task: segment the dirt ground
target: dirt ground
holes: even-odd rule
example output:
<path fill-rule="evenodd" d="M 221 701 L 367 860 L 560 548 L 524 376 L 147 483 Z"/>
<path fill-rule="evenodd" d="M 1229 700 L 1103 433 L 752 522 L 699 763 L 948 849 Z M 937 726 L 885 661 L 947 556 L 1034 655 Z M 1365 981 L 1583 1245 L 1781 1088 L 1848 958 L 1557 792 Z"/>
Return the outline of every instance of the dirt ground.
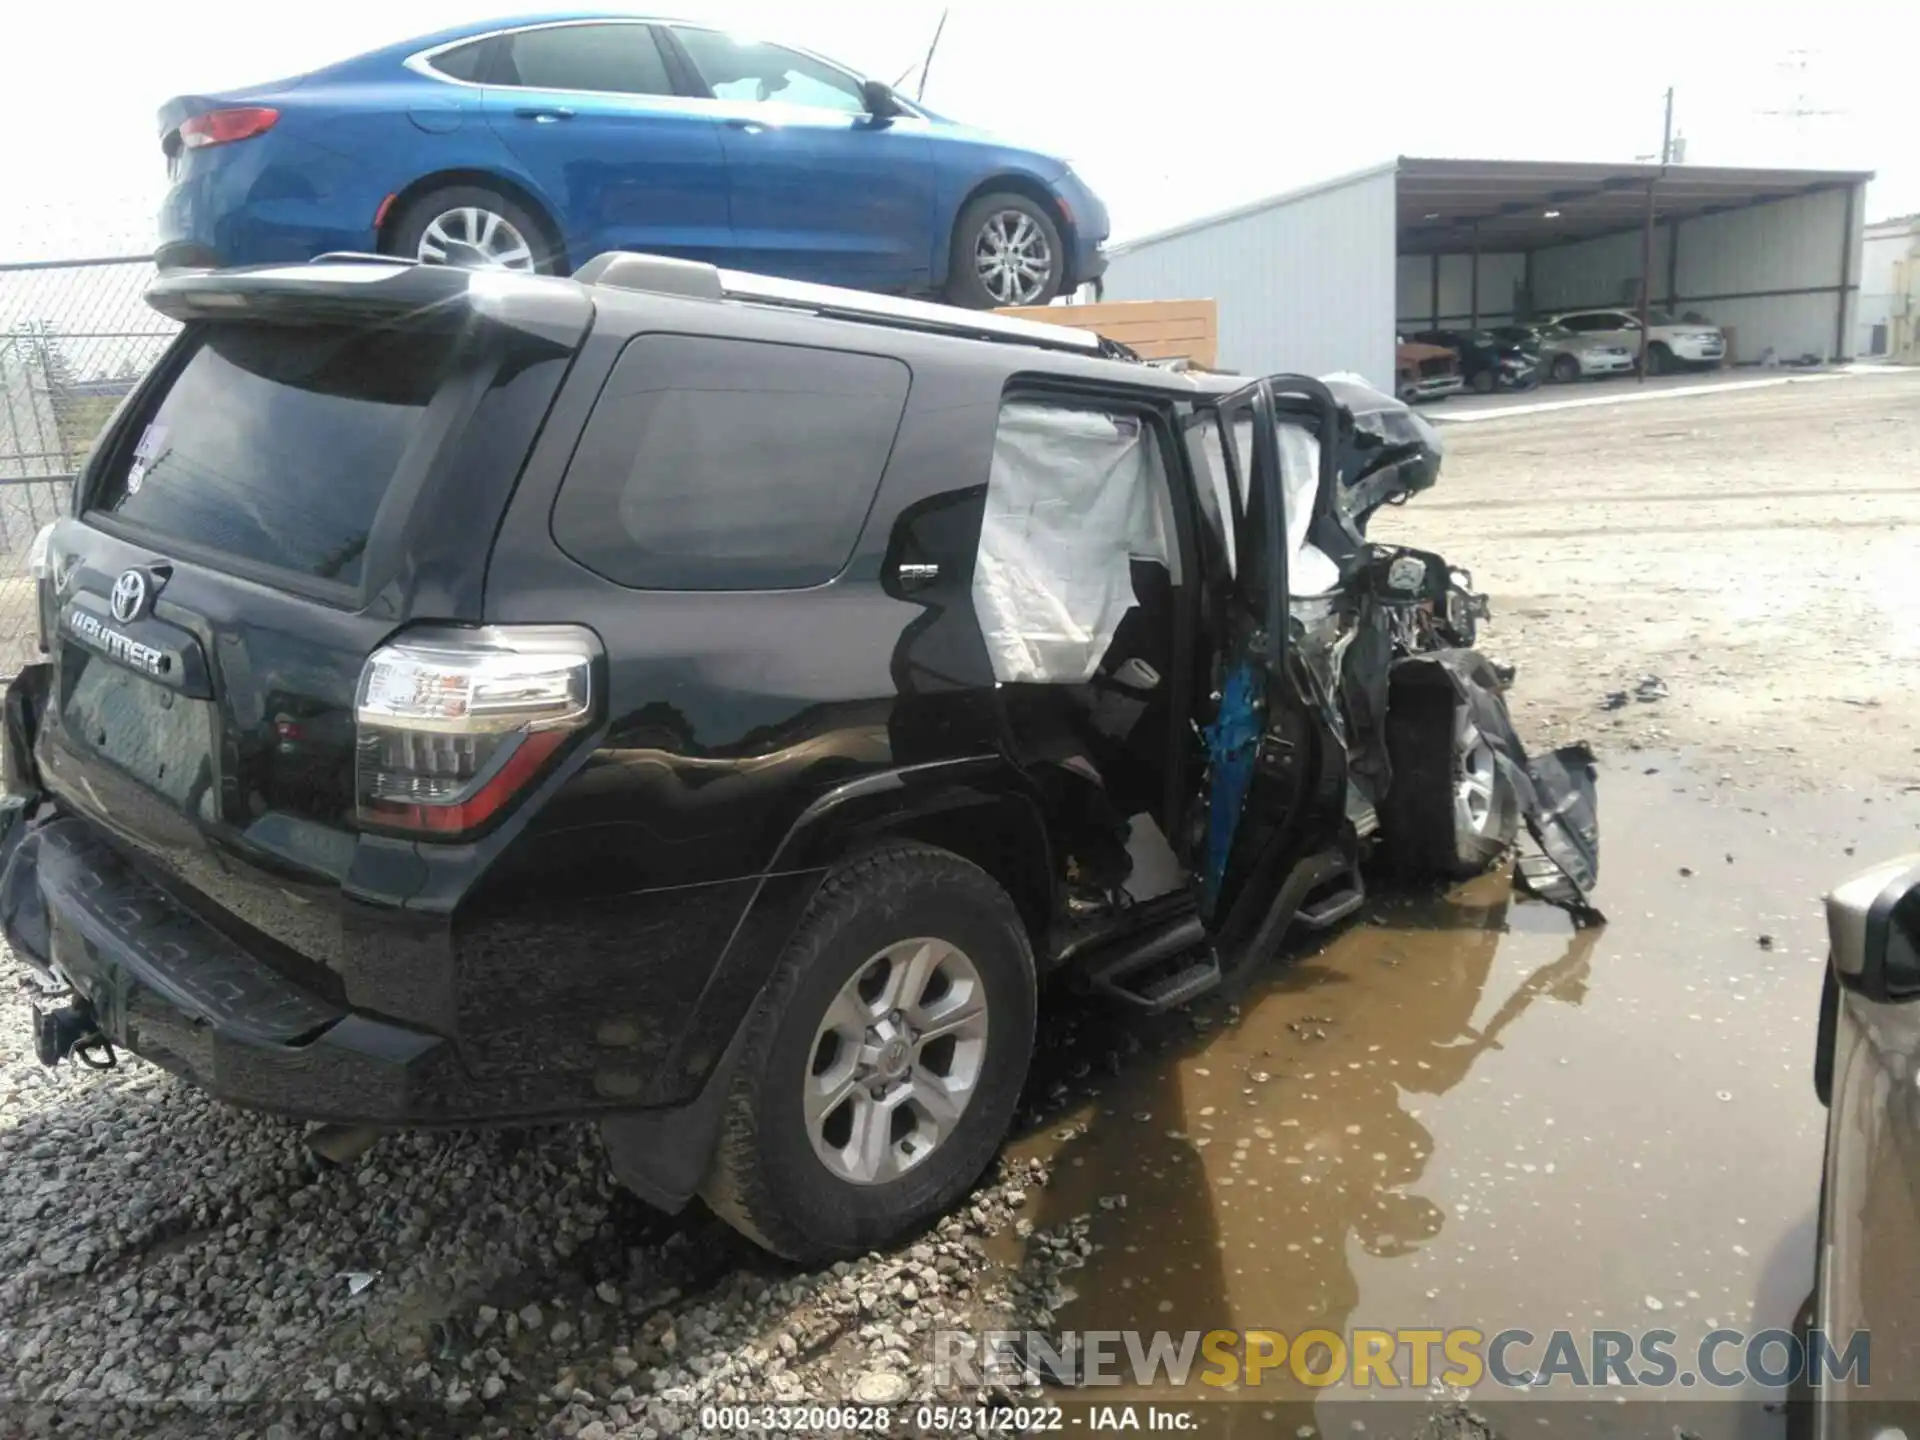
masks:
<path fill-rule="evenodd" d="M 1920 686 L 1920 614 L 1910 590 L 1920 553 L 1920 372 L 1814 378 L 1768 388 L 1518 416 L 1444 428 L 1448 451 L 1438 488 L 1373 526 L 1378 538 L 1421 544 L 1470 567 L 1495 608 L 1485 646 L 1522 666 L 1513 706 L 1530 737 L 1590 736 L 1606 748 L 1695 749 L 1737 781 L 1892 789 L 1917 779 L 1916 740 L 1904 719 Z M 1667 698 L 1643 704 L 1633 694 L 1647 675 L 1664 682 Z M 1627 703 L 1608 712 L 1607 696 L 1626 693 Z"/>

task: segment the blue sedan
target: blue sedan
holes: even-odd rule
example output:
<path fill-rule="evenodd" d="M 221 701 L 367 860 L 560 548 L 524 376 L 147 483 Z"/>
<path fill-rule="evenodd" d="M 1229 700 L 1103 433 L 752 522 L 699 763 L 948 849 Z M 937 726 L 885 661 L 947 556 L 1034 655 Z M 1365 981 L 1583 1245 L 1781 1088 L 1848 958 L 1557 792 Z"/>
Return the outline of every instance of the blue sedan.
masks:
<path fill-rule="evenodd" d="M 1101 275 L 1109 220 L 1103 205 L 1062 159 L 1012 145 L 943 118 L 822 57 L 692 24 L 605 14 L 476 24 L 391 46 L 299 76 L 218 95 L 176 96 L 159 113 L 172 187 L 162 207 L 156 259 L 163 269 L 299 261 L 330 251 L 381 251 L 431 262 L 565 273 L 605 250 L 638 250 L 817 282 L 906 294 L 937 294 L 966 307 L 1039 304 Z"/>

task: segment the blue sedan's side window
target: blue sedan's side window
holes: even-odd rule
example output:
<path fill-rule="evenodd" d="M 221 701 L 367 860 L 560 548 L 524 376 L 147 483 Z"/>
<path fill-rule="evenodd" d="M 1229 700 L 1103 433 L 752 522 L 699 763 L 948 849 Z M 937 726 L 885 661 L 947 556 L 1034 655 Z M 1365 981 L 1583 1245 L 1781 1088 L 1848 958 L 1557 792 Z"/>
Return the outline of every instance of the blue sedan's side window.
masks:
<path fill-rule="evenodd" d="M 451 79 L 468 83 L 484 83 L 488 78 L 489 62 L 498 42 L 492 37 L 440 52 L 431 59 L 431 66 L 435 71 Z"/>
<path fill-rule="evenodd" d="M 855 77 L 797 52 L 765 43 L 744 41 L 710 30 L 676 27 L 675 33 L 715 98 L 724 100 L 772 103 L 842 111 L 852 115 L 866 112 L 866 102 Z"/>
<path fill-rule="evenodd" d="M 526 88 L 672 96 L 674 87 L 651 28 L 641 24 L 557 25 L 522 31 L 507 38 L 505 52 L 495 64 L 493 83 Z"/>

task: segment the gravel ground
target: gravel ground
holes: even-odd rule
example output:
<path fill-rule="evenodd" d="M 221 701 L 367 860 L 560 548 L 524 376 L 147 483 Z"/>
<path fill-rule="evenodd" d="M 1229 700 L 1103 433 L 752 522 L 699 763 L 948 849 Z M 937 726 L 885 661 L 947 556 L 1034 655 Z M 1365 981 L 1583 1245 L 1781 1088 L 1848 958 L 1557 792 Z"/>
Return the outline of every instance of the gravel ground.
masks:
<path fill-rule="evenodd" d="M 300 1125 L 228 1110 L 136 1059 L 107 1074 L 34 1062 L 24 1004 L 0 1008 L 0 1253 L 0 1431 L 15 1416 L 26 1434 L 150 1435 L 289 1434 L 670 1435 L 695 1432 L 707 1403 L 938 1399 L 929 1382 L 927 1331 L 999 1314 L 1034 1320 L 1052 1275 L 1078 1255 L 1071 1224 L 1043 1238 L 1029 1271 L 1009 1277 L 984 1263 L 982 1237 L 1012 1224 L 1028 1190 L 1047 1179 L 1038 1161 L 996 1177 L 961 1211 L 904 1251 L 810 1273 L 778 1265 L 700 1211 L 668 1222 L 616 1191 L 586 1129 L 389 1136 L 350 1169 L 329 1169 L 306 1153 Z"/>
<path fill-rule="evenodd" d="M 0 1318 L 0 1434 L 142 1436 L 549 1435 L 595 1440 L 702 1433 L 702 1407 L 738 1403 L 1034 1404 L 1058 1392 L 943 1386 L 931 1365 L 931 1332 L 943 1328 L 1049 1330 L 1092 1246 L 1084 1214 L 1038 1230 L 1021 1213 L 1050 1176 L 1042 1160 L 1005 1161 L 964 1207 L 901 1251 L 807 1272 L 771 1260 L 699 1208 L 669 1221 L 616 1190 L 587 1129 L 392 1135 L 346 1170 L 316 1162 L 295 1123 L 234 1111 L 130 1056 L 110 1073 L 34 1062 L 24 1003 L 0 1007 Z M 1408 1414 L 1411 1436 L 1464 1440 L 1491 1433 L 1463 1408 Z M 1038 1082 L 1028 1126 L 1071 1097 L 1066 1086 Z M 1012 1267 L 989 1259 L 988 1238 L 1005 1233 L 1025 1256 Z"/>

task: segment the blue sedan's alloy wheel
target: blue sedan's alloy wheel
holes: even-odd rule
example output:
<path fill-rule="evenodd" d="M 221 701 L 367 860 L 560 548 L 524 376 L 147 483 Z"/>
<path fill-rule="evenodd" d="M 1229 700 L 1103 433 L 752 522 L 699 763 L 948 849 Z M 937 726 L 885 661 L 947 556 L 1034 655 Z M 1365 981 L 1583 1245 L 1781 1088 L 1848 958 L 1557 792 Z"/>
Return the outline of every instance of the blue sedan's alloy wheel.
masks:
<path fill-rule="evenodd" d="M 495 268 L 531 272 L 535 267 L 533 245 L 508 218 L 496 212 L 475 206 L 459 206 L 432 218 L 423 231 L 416 248 L 416 257 L 424 263 L 452 265 L 468 268 Z"/>
<path fill-rule="evenodd" d="M 458 185 L 432 190 L 405 205 L 383 238 L 382 250 L 427 264 L 531 273 L 564 273 L 565 268 L 550 236 L 553 229 L 525 206 L 483 185 Z"/>

